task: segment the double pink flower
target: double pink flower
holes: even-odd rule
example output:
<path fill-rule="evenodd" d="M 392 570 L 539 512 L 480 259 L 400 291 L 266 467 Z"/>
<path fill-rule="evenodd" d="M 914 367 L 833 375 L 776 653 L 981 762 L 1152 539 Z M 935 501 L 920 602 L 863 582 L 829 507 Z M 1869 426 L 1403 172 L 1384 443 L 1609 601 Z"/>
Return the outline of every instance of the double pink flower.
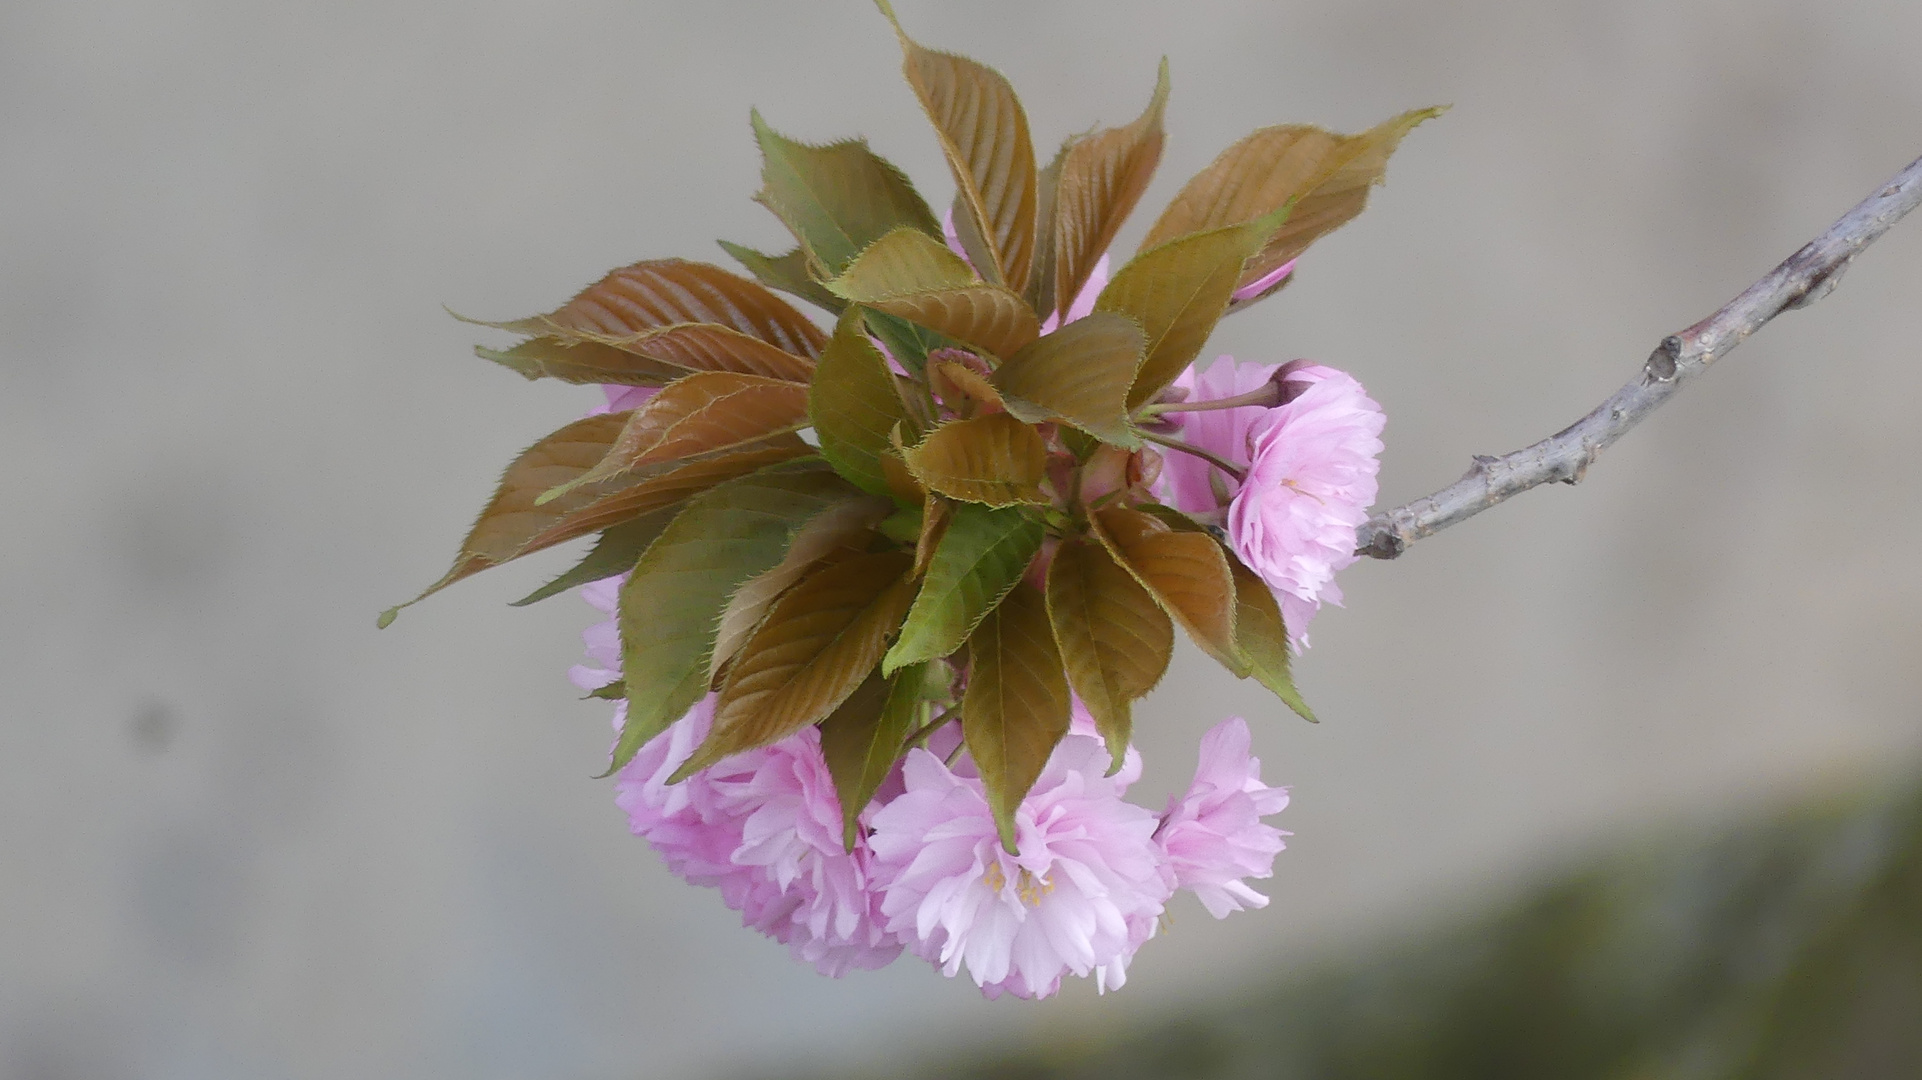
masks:
<path fill-rule="evenodd" d="M 1333 368 L 1299 361 L 1288 365 L 1239 364 L 1224 355 L 1203 372 L 1187 371 L 1176 381 L 1191 402 L 1233 398 L 1248 394 L 1279 378 L 1287 400 L 1277 406 L 1251 406 L 1179 413 L 1183 439 L 1245 470 L 1242 482 L 1198 456 L 1166 453 L 1154 493 L 1165 503 L 1190 514 L 1212 516 L 1224 512 L 1229 539 L 1239 557 L 1267 583 L 1279 601 L 1285 624 L 1297 650 L 1307 646 L 1306 626 L 1324 601 L 1341 604 L 1335 573 L 1356 561 L 1355 532 L 1375 499 L 1384 415 L 1352 376 Z"/>

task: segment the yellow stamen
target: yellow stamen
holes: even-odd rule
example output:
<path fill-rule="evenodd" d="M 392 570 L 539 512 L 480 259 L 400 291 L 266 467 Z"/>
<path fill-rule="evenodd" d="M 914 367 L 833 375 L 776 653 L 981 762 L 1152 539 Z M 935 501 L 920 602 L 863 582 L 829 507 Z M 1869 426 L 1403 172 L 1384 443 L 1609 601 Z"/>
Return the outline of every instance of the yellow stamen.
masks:
<path fill-rule="evenodd" d="M 1007 885 L 1007 879 L 1000 864 L 997 860 L 989 865 L 982 880 L 993 893 L 998 893 Z"/>

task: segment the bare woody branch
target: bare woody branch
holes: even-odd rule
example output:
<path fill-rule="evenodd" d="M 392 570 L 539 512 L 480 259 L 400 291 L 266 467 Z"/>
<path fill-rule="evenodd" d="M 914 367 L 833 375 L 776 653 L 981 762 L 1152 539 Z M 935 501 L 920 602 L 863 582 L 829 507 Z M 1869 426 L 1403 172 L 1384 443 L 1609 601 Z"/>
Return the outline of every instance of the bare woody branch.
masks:
<path fill-rule="evenodd" d="M 1358 553 L 1382 559 L 1394 559 L 1415 541 L 1468 518 L 1522 492 L 1551 481 L 1578 484 L 1596 457 L 1722 356 L 1782 312 L 1810 305 L 1830 292 L 1854 257 L 1922 201 L 1922 161 L 1920 157 L 1815 239 L 1715 313 L 1686 330 L 1662 340 L 1635 378 L 1574 425 L 1529 447 L 1498 457 L 1477 456 L 1469 472 L 1451 486 L 1370 519 L 1357 529 Z"/>

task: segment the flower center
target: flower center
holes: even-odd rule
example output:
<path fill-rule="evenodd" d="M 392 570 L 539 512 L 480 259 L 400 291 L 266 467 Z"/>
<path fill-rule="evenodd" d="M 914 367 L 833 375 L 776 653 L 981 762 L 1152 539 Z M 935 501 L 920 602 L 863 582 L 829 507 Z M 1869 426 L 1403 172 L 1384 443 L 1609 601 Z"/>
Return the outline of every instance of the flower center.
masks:
<path fill-rule="evenodd" d="M 1051 873 L 1037 878 L 1024 868 L 1019 870 L 1015 882 L 1015 894 L 1022 903 L 1030 907 L 1039 907 L 1043 898 L 1052 893 L 1055 888 Z M 989 864 L 983 876 L 983 884 L 995 894 L 999 894 L 1008 886 L 1008 879 L 1000 863 L 997 861 Z"/>
<path fill-rule="evenodd" d="M 1039 907 L 1043 897 L 1053 892 L 1055 887 L 1050 875 L 1045 876 L 1037 881 L 1026 869 L 1022 869 L 1017 880 L 1016 892 L 1021 901 L 1031 907 Z"/>

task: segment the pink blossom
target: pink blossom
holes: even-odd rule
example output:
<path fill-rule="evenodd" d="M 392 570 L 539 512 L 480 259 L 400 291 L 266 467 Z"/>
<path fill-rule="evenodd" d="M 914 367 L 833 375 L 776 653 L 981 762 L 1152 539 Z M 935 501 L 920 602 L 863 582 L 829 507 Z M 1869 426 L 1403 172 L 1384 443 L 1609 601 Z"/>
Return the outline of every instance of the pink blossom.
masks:
<path fill-rule="evenodd" d="M 942 227 L 944 241 L 949 250 L 959 257 L 979 276 L 979 271 L 974 265 L 959 236 L 953 208 L 951 205 L 944 215 Z"/>
<path fill-rule="evenodd" d="M 1270 289 L 1278 285 L 1291 274 L 1296 264 L 1296 259 L 1290 261 L 1250 283 L 1235 290 L 1230 298 L 1234 301 L 1248 301 L 1259 297 Z"/>
<path fill-rule="evenodd" d="M 730 758 L 707 771 L 708 779 L 743 822 L 741 843 L 731 857 L 736 865 L 759 868 L 794 906 L 782 916 L 787 925 L 766 932 L 788 943 L 796 958 L 814 964 L 822 973 L 837 976 L 856 968 L 879 968 L 901 953 L 901 941 L 884 929 L 879 907 L 880 894 L 869 888 L 871 853 L 863 842 L 850 853 L 843 847 L 841 807 L 821 749 L 818 728 L 807 727 L 777 744 Z"/>
<path fill-rule="evenodd" d="M 1226 524 L 1236 554 L 1276 592 L 1289 633 L 1299 648 L 1306 643 L 1305 628 L 1323 600 L 1340 603 L 1333 575 L 1355 561 L 1355 528 L 1365 521 L 1376 494 L 1384 414 L 1353 377 L 1323 365 L 1305 365 L 1289 372 L 1287 382 L 1307 384 L 1296 397 L 1258 417 L 1247 429 L 1248 476 L 1232 500 Z"/>
<path fill-rule="evenodd" d="M 852 969 L 882 967 L 899 955 L 901 943 L 881 927 L 878 893 L 870 890 L 866 865 L 872 856 L 863 846 L 847 853 L 841 842 L 841 810 L 813 727 L 773 745 L 736 755 L 675 785 L 665 781 L 694 751 L 712 723 L 714 695 L 709 695 L 665 732 L 651 740 L 616 777 L 617 804 L 628 813 L 632 832 L 649 840 L 674 872 L 692 883 L 717 887 L 728 906 L 744 913 L 744 923 L 789 946 L 792 953 L 824 974 L 839 976 Z"/>
<path fill-rule="evenodd" d="M 1191 514 L 1210 514 L 1227 505 L 1239 488 L 1237 480 L 1195 455 L 1171 451 L 1164 454 L 1160 476 L 1155 487 L 1156 496 L 1164 503 Z M 1244 407 L 1171 414 L 1179 420 L 1182 439 L 1244 468 L 1250 459 L 1249 432 L 1271 410 L 1261 405 Z M 1231 356 L 1221 355 L 1205 371 L 1186 370 L 1174 385 L 1188 392 L 1188 401 L 1218 400 L 1238 396 L 1261 388 L 1281 365 L 1237 364 Z"/>
<path fill-rule="evenodd" d="M 1054 312 L 1041 324 L 1040 333 L 1045 335 L 1068 322 L 1074 322 L 1091 314 L 1102 290 L 1106 287 L 1111 277 L 1109 255 L 1103 254 L 1092 269 L 1086 282 L 1069 306 L 1064 319 L 1061 312 Z"/>
<path fill-rule="evenodd" d="M 597 415 L 627 411 L 642 405 L 659 391 L 657 387 L 604 384 L 601 387 L 606 397 L 606 402 L 591 409 L 586 415 Z"/>
<path fill-rule="evenodd" d="M 1240 717 L 1231 717 L 1218 724 L 1203 737 L 1194 784 L 1184 796 L 1171 800 L 1157 838 L 1180 887 L 1193 890 L 1212 916 L 1220 919 L 1235 911 L 1266 906 L 1268 898 L 1249 887 L 1243 879 L 1271 877 L 1275 857 L 1285 846 L 1282 838 L 1290 834 L 1264 824 L 1260 818 L 1279 812 L 1289 804 L 1287 789 L 1266 786 L 1260 779 L 1260 760 L 1250 755 L 1250 730 Z"/>
<path fill-rule="evenodd" d="M 874 871 L 887 927 L 952 978 L 963 966 L 988 996 L 1046 997 L 1056 991 L 1064 974 L 1095 975 L 1099 989 L 1123 985 L 1128 960 L 1153 931 L 1175 883 L 1152 839 L 1159 822 L 1153 814 L 1121 799 L 1118 780 L 1103 776 L 1110 759 L 1098 737 L 1070 733 L 1057 747 L 1041 776 L 1016 813 L 1017 855 L 1002 850 L 980 780 L 959 774 L 927 750 L 911 750 L 903 767 L 904 792 L 870 816 Z"/>
<path fill-rule="evenodd" d="M 587 584 L 580 589 L 583 599 L 608 617 L 583 631 L 582 638 L 590 664 L 573 666 L 569 671 L 569 678 L 579 689 L 591 691 L 619 681 L 622 658 L 617 615 L 619 591 L 625 579 L 625 574 Z"/>

